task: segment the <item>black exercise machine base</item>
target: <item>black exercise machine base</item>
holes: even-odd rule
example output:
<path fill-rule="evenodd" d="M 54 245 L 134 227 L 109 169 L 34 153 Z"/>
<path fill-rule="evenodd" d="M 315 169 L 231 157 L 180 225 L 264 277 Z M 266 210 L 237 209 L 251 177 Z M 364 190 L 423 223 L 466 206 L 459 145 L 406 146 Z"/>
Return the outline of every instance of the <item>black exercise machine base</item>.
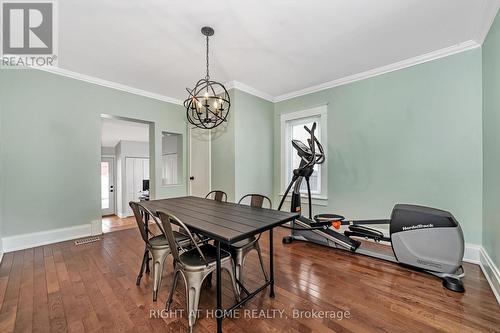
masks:
<path fill-rule="evenodd" d="M 449 277 L 445 277 L 443 278 L 442 279 L 442 285 L 447 289 L 452 291 L 461 293 L 465 292 L 465 288 L 462 281 L 460 279 Z"/>

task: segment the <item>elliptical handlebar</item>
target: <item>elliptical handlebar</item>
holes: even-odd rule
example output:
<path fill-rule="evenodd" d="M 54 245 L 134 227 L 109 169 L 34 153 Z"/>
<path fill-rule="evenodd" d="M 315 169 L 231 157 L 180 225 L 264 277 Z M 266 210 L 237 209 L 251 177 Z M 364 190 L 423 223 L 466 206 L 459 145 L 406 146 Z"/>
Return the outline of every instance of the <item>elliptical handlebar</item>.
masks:
<path fill-rule="evenodd" d="M 314 133 L 316 129 L 316 122 L 314 122 L 310 130 L 307 126 L 304 126 L 304 128 L 311 136 L 311 138 L 307 140 L 312 154 L 310 161 L 306 165 L 309 166 L 316 164 L 322 164 L 325 160 L 324 148 L 316 137 Z M 316 145 L 318 148 L 320 153 L 318 157 L 316 159 Z"/>

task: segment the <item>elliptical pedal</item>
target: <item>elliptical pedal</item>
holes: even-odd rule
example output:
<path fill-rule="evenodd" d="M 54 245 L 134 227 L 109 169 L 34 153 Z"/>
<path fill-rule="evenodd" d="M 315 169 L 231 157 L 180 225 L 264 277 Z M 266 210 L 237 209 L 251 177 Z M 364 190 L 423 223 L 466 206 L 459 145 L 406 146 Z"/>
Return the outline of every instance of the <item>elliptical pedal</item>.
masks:
<path fill-rule="evenodd" d="M 349 237 L 353 236 L 357 237 L 361 237 L 365 238 L 372 239 L 377 242 L 384 241 L 390 242 L 390 238 L 384 236 L 384 235 L 381 231 L 363 226 L 359 225 L 350 225 L 349 230 L 345 230 L 344 235 Z"/>

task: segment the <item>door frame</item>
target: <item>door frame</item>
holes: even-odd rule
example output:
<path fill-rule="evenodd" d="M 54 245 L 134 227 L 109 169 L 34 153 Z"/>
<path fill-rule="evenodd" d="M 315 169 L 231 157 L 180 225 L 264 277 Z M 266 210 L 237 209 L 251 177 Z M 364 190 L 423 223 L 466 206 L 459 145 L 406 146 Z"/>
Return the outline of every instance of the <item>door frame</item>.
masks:
<path fill-rule="evenodd" d="M 101 217 L 103 216 L 116 215 L 117 211 L 117 197 L 116 192 L 117 188 L 116 179 L 117 181 L 116 162 L 116 156 L 114 155 L 101 155 L 101 161 L 102 163 L 102 158 L 108 158 L 112 159 L 113 175 L 113 193 L 114 193 L 113 198 L 113 202 L 114 212 L 111 214 L 102 215 L 102 207 L 101 210 Z"/>
<path fill-rule="evenodd" d="M 188 195 L 192 195 L 192 183 L 190 179 L 192 172 L 192 154 L 191 156 L 192 150 L 192 127 L 188 123 L 187 128 L 188 161 L 187 159 L 188 167 L 187 166 L 188 173 L 186 176 L 186 180 L 188 184 L 187 189 Z M 212 188 L 211 177 L 211 160 L 212 154 L 211 149 L 212 143 L 211 145 L 212 139 L 211 130 L 205 130 L 208 131 L 208 178 L 209 192 Z"/>

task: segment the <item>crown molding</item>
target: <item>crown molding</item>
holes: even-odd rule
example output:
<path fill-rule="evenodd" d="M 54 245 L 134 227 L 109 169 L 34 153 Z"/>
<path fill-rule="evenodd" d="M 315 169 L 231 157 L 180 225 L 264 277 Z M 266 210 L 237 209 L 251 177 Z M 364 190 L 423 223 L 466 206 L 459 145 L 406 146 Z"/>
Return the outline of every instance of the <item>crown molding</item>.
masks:
<path fill-rule="evenodd" d="M 376 68 L 356 74 L 310 87 L 296 91 L 288 93 L 275 97 L 274 101 L 278 102 L 316 92 L 347 84 L 366 79 L 387 73 L 410 67 L 434 60 L 442 58 L 462 52 L 474 49 L 479 47 L 482 45 L 472 40 L 464 42 L 415 57 L 411 58 L 388 65 Z"/>
<path fill-rule="evenodd" d="M 234 80 L 227 82 L 225 85 L 227 89 L 236 89 L 274 103 L 313 93 L 362 80 L 428 62 L 480 47 L 480 43 L 474 40 L 470 40 L 465 42 L 431 52 L 391 64 L 366 71 L 292 92 L 280 95 L 276 97 L 238 81 Z M 36 68 L 36 69 L 55 74 L 102 86 L 158 100 L 178 105 L 182 105 L 182 101 L 177 99 L 110 81 L 67 70 L 60 68 L 51 67 L 49 68 Z M 487 24 L 485 24 L 483 40 L 486 36 L 498 10 L 498 5 L 495 11 L 491 10 L 492 6 L 487 6 L 488 17 L 492 20 Z M 495 15 L 490 14 L 494 12 Z"/>
<path fill-rule="evenodd" d="M 66 77 L 101 86 L 125 92 L 141 96 L 158 100 L 178 105 L 182 105 L 182 101 L 171 97 L 155 93 L 132 87 L 118 83 L 98 78 L 64 69 L 57 67 L 32 67 L 35 69 Z"/>
<path fill-rule="evenodd" d="M 480 21 L 478 29 L 478 33 L 476 37 L 477 42 L 482 45 L 486 38 L 496 17 L 500 7 L 500 0 L 494 0 L 486 2 L 483 8 L 483 13 L 482 18 Z"/>
<path fill-rule="evenodd" d="M 238 81 L 232 80 L 234 81 L 230 81 L 225 84 L 227 90 L 228 89 L 236 89 L 247 93 L 257 97 L 261 98 L 270 102 L 275 102 L 275 98 L 271 95 L 261 91 L 257 89 Z"/>

